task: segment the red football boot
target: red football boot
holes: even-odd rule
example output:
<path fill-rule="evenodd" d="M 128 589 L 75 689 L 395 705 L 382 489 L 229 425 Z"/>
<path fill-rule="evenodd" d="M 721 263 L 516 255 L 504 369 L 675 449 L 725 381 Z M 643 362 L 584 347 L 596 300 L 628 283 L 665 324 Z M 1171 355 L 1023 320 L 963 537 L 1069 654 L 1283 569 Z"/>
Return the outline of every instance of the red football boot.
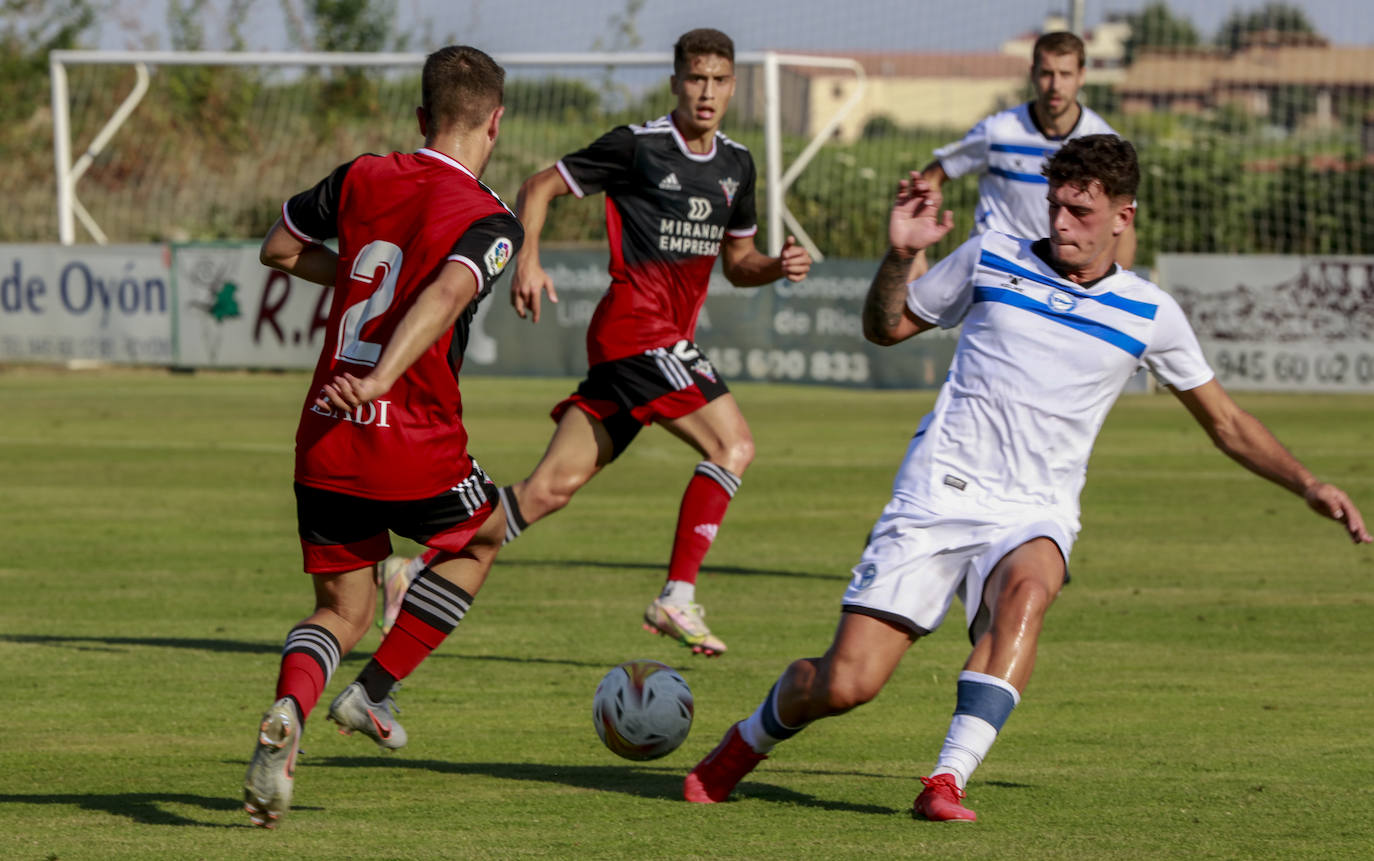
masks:
<path fill-rule="evenodd" d="M 701 803 L 715 803 L 725 801 L 739 781 L 765 759 L 766 755 L 756 753 L 742 737 L 737 723 L 730 728 L 715 749 L 696 765 L 685 779 L 683 793 L 685 799 L 690 802 Z"/>
<path fill-rule="evenodd" d="M 974 821 L 978 818 L 975 812 L 965 807 L 960 801 L 967 795 L 957 784 L 953 775 L 945 773 L 929 777 L 920 778 L 925 788 L 915 800 L 913 806 L 913 814 L 931 821 Z"/>

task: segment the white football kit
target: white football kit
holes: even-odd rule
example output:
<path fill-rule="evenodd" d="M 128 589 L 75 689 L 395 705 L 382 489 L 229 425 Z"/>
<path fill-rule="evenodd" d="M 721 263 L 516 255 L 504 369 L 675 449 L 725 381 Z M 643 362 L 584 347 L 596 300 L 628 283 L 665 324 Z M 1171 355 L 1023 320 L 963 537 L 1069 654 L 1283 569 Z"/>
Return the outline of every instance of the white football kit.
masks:
<path fill-rule="evenodd" d="M 1095 134 L 1118 134 L 1102 117 L 1088 108 L 1080 106 L 1081 114 L 1073 130 L 1061 138 L 1048 138 L 1035 122 L 1030 102 L 986 117 L 971 129 L 963 139 L 935 150 L 933 155 L 951 180 L 972 173 L 979 173 L 979 198 L 971 237 L 992 230 L 1023 237 L 1042 237 L 1050 234 L 1046 199 L 1049 184 L 1041 172 L 1045 163 L 1070 139 Z"/>
<path fill-rule="evenodd" d="M 992 608 L 980 609 L 984 582 L 997 562 L 1015 547 L 1041 535 L 1056 541 L 1066 563 L 1079 530 L 1079 499 L 1092 446 L 1111 406 L 1142 363 L 1164 384 L 1185 391 L 1208 382 L 1214 376 L 1178 303 L 1159 287 L 1120 267 L 1090 285 L 1078 285 L 1058 275 L 1035 251 L 1049 246 L 991 231 L 970 239 L 908 287 L 907 306 L 916 316 L 945 328 L 963 325 L 950 368 L 932 412 L 923 418 L 895 478 L 892 497 L 875 526 L 843 600 L 846 609 L 888 619 L 921 633 L 938 627 L 956 593 L 964 602 L 971 639 L 982 633 Z"/>

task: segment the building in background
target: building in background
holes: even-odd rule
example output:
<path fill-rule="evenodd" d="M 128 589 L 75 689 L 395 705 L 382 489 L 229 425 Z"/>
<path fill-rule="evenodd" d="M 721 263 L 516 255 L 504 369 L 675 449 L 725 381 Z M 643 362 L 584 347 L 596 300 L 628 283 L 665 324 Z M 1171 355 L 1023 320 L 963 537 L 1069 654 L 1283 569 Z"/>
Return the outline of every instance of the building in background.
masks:
<path fill-rule="evenodd" d="M 1202 115 L 1229 107 L 1241 110 L 1245 116 L 1280 126 L 1328 129 L 1342 122 L 1359 122 L 1374 104 L 1374 47 L 1315 44 L 1308 40 L 1303 44 L 1258 41 L 1231 55 L 1208 49 L 1143 51 L 1116 86 L 1123 112 L 1135 114 L 1156 111 Z"/>
<path fill-rule="evenodd" d="M 1041 33 L 1067 29 L 1067 20 L 1050 15 L 1041 29 L 1006 41 L 997 53 L 845 53 L 861 64 L 868 79 L 860 102 L 846 115 L 834 134 L 842 143 L 855 141 L 869 131 L 920 126 L 962 134 L 985 116 L 1018 104 L 1029 97 L 1028 77 L 1032 47 Z M 851 72 L 829 68 L 788 67 L 780 72 L 783 133 L 813 136 L 849 101 L 858 82 Z M 1123 20 L 1112 19 L 1084 34 L 1088 55 L 1088 84 L 1117 85 L 1124 73 L 1125 44 L 1131 29 Z M 761 123 L 763 99 L 762 69 L 742 66 L 735 104 L 739 115 Z"/>

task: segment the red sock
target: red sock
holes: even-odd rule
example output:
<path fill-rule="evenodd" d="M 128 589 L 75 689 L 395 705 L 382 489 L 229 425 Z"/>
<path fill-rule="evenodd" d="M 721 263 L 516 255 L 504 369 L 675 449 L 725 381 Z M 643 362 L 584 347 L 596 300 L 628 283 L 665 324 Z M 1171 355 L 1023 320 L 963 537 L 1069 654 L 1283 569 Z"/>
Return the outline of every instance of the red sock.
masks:
<path fill-rule="evenodd" d="M 739 478 L 723 468 L 709 462 L 702 462 L 696 467 L 696 472 L 687 487 L 682 500 L 668 572 L 668 580 L 677 580 L 695 584 L 701 564 L 717 534 L 720 523 L 739 483 Z"/>
<path fill-rule="evenodd" d="M 393 627 L 373 656 L 377 665 L 396 681 L 405 678 L 455 629 L 471 605 L 473 597 L 427 568 L 412 582 Z"/>
<path fill-rule="evenodd" d="M 290 696 L 296 701 L 303 722 L 318 702 L 332 674 L 337 668 L 341 656 L 338 640 L 326 629 L 318 625 L 308 624 L 296 627 L 289 633 L 283 651 L 276 691 L 276 698 Z"/>

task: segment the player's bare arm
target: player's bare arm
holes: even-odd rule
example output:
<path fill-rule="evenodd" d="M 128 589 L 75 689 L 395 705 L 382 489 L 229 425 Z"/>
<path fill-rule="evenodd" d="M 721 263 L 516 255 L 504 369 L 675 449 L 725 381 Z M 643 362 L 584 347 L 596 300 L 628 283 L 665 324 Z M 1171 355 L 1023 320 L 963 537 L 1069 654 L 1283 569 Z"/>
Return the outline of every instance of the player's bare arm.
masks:
<path fill-rule="evenodd" d="M 933 323 L 915 316 L 906 305 L 906 285 L 925 274 L 929 266 L 925 250 L 945 236 L 953 228 L 953 213 L 947 210 L 940 214 L 939 209 L 942 199 L 939 190 L 913 170 L 908 178 L 900 181 L 889 219 L 889 248 L 870 286 L 862 313 L 864 335 L 870 341 L 886 347 L 933 327 Z"/>
<path fill-rule="evenodd" d="M 753 237 L 729 237 L 722 245 L 721 254 L 722 268 L 726 277 L 735 287 L 761 286 L 784 278 L 795 283 L 804 279 L 813 263 L 807 250 L 798 244 L 794 236 L 789 235 L 779 257 L 770 257 L 757 250 Z"/>
<path fill-rule="evenodd" d="M 338 253 L 322 245 L 303 242 L 287 229 L 280 217 L 265 237 L 260 250 L 260 261 L 267 266 L 324 286 L 333 286 L 338 262 Z"/>
<path fill-rule="evenodd" d="M 921 170 L 921 176 L 937 190 L 941 189 L 944 182 L 948 180 L 948 176 L 939 160 L 934 160 Z"/>
<path fill-rule="evenodd" d="M 1341 523 L 1354 543 L 1374 542 L 1358 508 L 1341 488 L 1318 480 L 1277 440 L 1264 424 L 1240 407 L 1215 379 L 1194 389 L 1173 392 L 1223 452 L 1251 471 L 1301 496 L 1316 513 Z"/>
<path fill-rule="evenodd" d="M 554 165 L 531 175 L 522 185 L 517 196 L 517 215 L 525 231 L 524 244 L 519 254 L 511 290 L 511 302 L 517 314 L 522 318 L 528 317 L 535 324 L 539 320 L 542 295 L 547 292 L 550 302 L 558 303 L 557 293 L 551 279 L 542 267 L 539 257 L 539 239 L 551 202 L 555 197 L 571 193 L 571 189 Z"/>
<path fill-rule="evenodd" d="M 362 378 L 349 374 L 341 374 L 325 385 L 315 404 L 324 410 L 330 408 L 355 409 L 385 394 L 395 382 L 444 332 L 453 327 L 458 317 L 477 294 L 478 286 L 476 277 L 466 264 L 450 260 L 440 271 L 433 282 L 424 288 L 398 324 L 374 368 Z"/>

